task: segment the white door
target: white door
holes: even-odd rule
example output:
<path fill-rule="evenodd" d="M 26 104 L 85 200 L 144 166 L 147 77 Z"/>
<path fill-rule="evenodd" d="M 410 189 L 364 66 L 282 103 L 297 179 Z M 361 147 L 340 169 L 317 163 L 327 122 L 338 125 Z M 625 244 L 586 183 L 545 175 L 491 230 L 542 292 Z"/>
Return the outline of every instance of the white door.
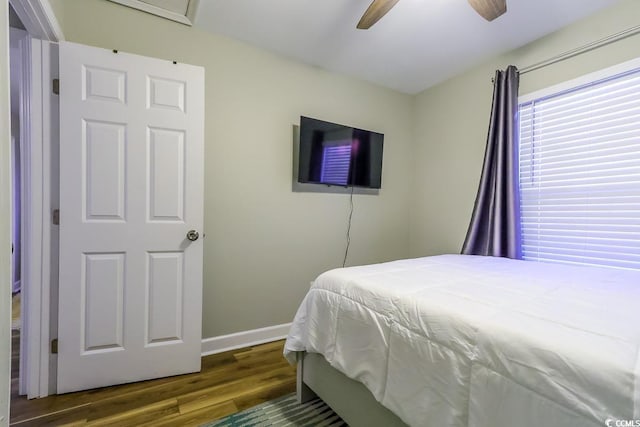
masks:
<path fill-rule="evenodd" d="M 188 231 L 194 230 L 202 235 L 203 219 L 204 74 L 204 68 L 69 43 L 60 43 L 60 215 L 58 371 L 57 390 L 61 393 L 192 372 L 200 370 L 203 242 L 194 233 L 188 238 Z"/>

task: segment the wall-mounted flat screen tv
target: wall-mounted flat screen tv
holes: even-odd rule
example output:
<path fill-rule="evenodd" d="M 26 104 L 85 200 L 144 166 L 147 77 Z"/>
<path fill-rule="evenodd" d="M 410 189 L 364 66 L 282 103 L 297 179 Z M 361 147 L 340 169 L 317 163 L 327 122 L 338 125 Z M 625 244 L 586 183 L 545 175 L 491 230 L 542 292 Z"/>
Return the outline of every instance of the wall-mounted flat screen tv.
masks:
<path fill-rule="evenodd" d="M 355 128 L 302 116 L 300 120 L 300 137 L 298 179 L 299 183 L 312 183 L 350 187 L 381 188 L 383 145 L 384 135 L 379 133 Z"/>

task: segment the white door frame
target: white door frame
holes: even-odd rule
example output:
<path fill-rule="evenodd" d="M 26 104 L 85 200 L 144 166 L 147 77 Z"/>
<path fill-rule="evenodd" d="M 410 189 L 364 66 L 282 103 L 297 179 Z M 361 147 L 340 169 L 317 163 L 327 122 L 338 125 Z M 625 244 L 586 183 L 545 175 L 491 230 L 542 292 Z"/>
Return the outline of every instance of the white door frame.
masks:
<path fill-rule="evenodd" d="M 47 41 L 56 42 L 64 40 L 64 36 L 50 4 L 49 0 L 9 0 L 9 2 L 24 25 L 28 33 L 35 38 Z"/>
<path fill-rule="evenodd" d="M 21 41 L 22 60 L 21 97 L 21 113 L 22 219 L 22 279 L 23 286 L 19 392 L 29 398 L 46 397 L 55 387 L 55 372 L 51 372 L 50 366 L 56 366 L 49 351 L 52 325 L 52 293 L 57 294 L 57 283 L 51 273 L 51 242 L 52 234 L 57 232 L 51 222 L 52 192 L 52 141 L 58 138 L 52 127 L 52 114 L 56 111 L 51 102 L 52 80 L 58 73 L 52 68 L 51 45 L 45 41 L 57 42 L 64 39 L 62 33 L 48 0 L 8 0 L 31 35 Z"/>

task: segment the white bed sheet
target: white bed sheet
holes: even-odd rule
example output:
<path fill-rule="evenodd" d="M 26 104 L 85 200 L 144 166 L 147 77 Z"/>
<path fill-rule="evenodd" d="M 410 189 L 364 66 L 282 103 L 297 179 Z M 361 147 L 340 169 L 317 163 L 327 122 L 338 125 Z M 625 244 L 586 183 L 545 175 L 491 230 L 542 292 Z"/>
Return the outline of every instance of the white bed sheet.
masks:
<path fill-rule="evenodd" d="M 412 426 L 535 427 L 543 426 L 602 427 L 607 419 L 640 420 L 640 272 L 509 260 L 501 258 L 455 255 L 444 255 L 328 271 L 317 278 L 298 310 L 285 345 L 285 355 L 293 364 L 296 351 L 319 352 L 336 369 L 365 385 L 379 402 Z"/>

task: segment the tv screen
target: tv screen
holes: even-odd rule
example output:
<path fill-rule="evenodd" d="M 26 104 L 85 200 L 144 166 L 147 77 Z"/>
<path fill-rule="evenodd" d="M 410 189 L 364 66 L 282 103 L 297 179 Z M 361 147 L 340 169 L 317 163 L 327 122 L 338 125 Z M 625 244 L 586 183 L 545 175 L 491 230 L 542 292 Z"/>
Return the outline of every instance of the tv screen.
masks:
<path fill-rule="evenodd" d="M 384 135 L 374 132 L 323 121 L 302 116 L 300 123 L 300 137 L 298 179 L 299 183 L 313 183 L 330 185 L 372 188 L 377 189 L 381 188 L 382 161 Z"/>

